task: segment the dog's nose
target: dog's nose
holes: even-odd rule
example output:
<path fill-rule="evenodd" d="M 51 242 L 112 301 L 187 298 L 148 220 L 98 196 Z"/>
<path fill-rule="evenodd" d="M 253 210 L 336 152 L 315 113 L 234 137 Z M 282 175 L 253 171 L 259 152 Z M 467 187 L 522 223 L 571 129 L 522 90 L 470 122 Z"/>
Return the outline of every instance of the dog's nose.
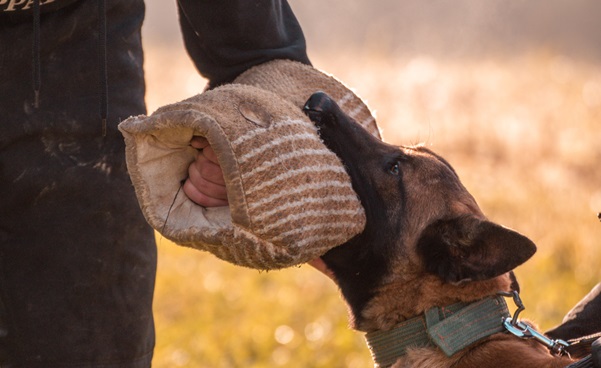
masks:
<path fill-rule="evenodd" d="M 322 112 L 328 109 L 333 101 L 332 101 L 331 97 L 324 92 L 319 91 L 312 94 L 309 98 L 305 104 L 304 109 L 306 111 L 311 111 Z"/>
<path fill-rule="evenodd" d="M 303 108 L 304 113 L 314 122 L 321 122 L 322 115 L 325 113 L 331 112 L 333 108 L 336 104 L 329 95 L 323 92 L 316 92 L 309 97 Z"/>

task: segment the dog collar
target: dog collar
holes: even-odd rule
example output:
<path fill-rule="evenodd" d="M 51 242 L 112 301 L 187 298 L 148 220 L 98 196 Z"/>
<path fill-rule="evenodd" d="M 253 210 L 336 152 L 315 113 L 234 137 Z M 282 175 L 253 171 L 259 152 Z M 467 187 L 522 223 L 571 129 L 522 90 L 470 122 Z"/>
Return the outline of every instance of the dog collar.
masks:
<path fill-rule="evenodd" d="M 365 337 L 373 358 L 378 367 L 390 367 L 397 359 L 406 354 L 407 349 L 411 347 L 423 347 L 430 346 L 440 348 L 447 356 L 451 356 L 457 352 L 493 334 L 506 331 L 502 321 L 511 316 L 503 296 L 490 297 L 471 303 L 458 303 L 444 307 L 434 307 L 428 310 L 423 314 L 405 321 L 388 331 L 376 331 L 367 333 Z"/>

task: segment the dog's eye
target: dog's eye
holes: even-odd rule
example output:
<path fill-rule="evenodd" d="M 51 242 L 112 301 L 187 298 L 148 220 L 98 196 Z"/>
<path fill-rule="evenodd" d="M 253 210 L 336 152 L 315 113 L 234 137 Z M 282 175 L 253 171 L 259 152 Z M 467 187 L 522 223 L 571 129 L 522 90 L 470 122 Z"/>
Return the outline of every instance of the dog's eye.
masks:
<path fill-rule="evenodd" d="M 389 172 L 390 174 L 398 176 L 400 173 L 400 164 L 397 160 L 389 169 Z"/>

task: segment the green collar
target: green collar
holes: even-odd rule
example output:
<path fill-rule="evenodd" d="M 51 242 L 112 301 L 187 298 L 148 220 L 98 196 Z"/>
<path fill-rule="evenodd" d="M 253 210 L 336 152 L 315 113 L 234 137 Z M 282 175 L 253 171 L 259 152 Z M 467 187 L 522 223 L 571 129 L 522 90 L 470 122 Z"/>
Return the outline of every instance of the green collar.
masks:
<path fill-rule="evenodd" d="M 459 303 L 444 307 L 433 307 L 421 315 L 403 322 L 391 330 L 369 332 L 365 336 L 374 360 L 379 367 L 387 367 L 393 364 L 397 359 L 406 354 L 407 348 L 431 346 L 440 348 L 446 355 L 450 356 L 474 343 L 491 335 L 505 330 L 503 323 L 504 319 L 511 316 L 503 296 L 493 296 L 471 303 Z"/>

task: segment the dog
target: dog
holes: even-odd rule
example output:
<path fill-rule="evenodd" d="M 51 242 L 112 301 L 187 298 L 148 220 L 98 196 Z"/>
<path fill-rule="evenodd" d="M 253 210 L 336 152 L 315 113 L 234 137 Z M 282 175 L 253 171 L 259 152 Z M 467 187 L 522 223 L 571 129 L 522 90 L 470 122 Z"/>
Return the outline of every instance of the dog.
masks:
<path fill-rule="evenodd" d="M 523 339 L 505 330 L 503 320 L 508 314 L 503 305 L 505 299 L 498 294 L 511 293 L 516 286 L 511 271 L 529 259 L 536 251 L 536 245 L 525 236 L 488 220 L 473 197 L 462 184 L 456 172 L 447 161 L 423 145 L 396 147 L 375 138 L 343 112 L 329 96 L 319 91 L 310 97 L 303 110 L 316 126 L 323 141 L 343 162 L 366 213 L 367 223 L 363 232 L 344 244 L 330 250 L 321 258 L 332 274 L 348 306 L 352 328 L 365 332 L 377 366 L 435 368 L 452 367 L 456 368 L 495 367 L 528 368 L 565 367 L 575 362 L 567 356 L 553 355 L 546 347 L 531 339 Z M 405 324 L 422 335 L 422 342 L 394 348 L 397 343 L 414 339 L 412 333 L 398 329 Z M 460 335 L 472 335 L 471 328 L 487 317 L 495 328 L 484 326 L 482 331 L 475 331 L 476 337 L 462 341 Z"/>

